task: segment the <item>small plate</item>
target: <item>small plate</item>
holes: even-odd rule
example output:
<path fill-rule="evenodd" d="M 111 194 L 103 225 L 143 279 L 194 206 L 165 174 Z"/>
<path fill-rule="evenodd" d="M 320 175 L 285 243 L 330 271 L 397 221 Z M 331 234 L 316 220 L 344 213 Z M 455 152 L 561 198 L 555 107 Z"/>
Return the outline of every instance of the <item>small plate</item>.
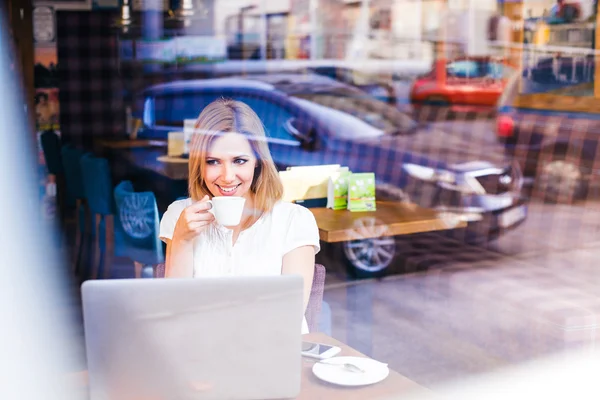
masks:
<path fill-rule="evenodd" d="M 373 359 L 361 357 L 335 357 L 325 360 L 325 362 L 318 362 L 314 364 L 312 370 L 316 377 L 324 381 L 334 384 L 344 386 L 363 386 L 377 383 L 385 379 L 389 374 L 389 369 L 387 365 Z M 345 363 L 351 363 L 364 370 L 364 373 L 350 371 L 342 366 Z"/>

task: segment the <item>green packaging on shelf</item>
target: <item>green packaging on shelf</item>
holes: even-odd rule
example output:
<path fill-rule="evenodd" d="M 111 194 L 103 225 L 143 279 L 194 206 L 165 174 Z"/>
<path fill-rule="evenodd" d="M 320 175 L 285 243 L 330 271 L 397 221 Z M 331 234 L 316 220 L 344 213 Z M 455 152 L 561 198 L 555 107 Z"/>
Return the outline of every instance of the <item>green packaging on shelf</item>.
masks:
<path fill-rule="evenodd" d="M 375 173 L 354 173 L 349 176 L 348 189 L 348 200 L 347 209 L 351 211 L 376 211 L 375 184 Z"/>
<path fill-rule="evenodd" d="M 348 187 L 349 179 L 352 174 L 348 169 L 348 167 L 343 167 L 330 175 L 328 183 L 328 188 L 327 207 L 336 210 L 340 210 L 347 209 L 348 199 Z"/>

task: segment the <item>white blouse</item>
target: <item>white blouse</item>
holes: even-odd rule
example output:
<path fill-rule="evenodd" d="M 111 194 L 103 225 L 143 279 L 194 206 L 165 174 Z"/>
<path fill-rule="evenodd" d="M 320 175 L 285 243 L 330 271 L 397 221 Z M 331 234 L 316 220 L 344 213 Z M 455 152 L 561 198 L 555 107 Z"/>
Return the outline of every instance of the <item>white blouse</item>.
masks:
<path fill-rule="evenodd" d="M 272 211 L 264 215 L 249 228 L 241 232 L 233 246 L 233 231 L 214 222 L 194 240 L 194 278 L 228 276 L 261 276 L 280 275 L 282 271 L 282 261 L 285 254 L 301 246 L 313 246 L 316 255 L 320 249 L 318 228 L 312 212 L 303 206 L 286 202 L 278 201 Z M 177 200 L 170 205 L 160 221 L 160 239 L 172 239 L 175 226 L 183 210 L 192 204 L 192 199 Z M 302 333 L 309 332 L 304 319 Z"/>

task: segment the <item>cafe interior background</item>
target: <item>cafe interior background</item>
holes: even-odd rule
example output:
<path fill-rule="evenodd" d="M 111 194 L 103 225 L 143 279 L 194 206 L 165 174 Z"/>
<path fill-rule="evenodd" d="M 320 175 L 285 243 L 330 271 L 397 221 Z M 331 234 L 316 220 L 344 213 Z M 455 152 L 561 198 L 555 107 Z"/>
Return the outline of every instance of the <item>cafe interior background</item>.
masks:
<path fill-rule="evenodd" d="M 140 106 L 135 95 L 154 85 L 180 79 L 209 78 L 231 65 L 232 75 L 248 76 L 263 61 L 270 62 L 267 73 L 278 73 L 276 66 L 294 65 L 295 73 L 310 74 L 312 66 L 344 61 L 361 80 L 385 82 L 394 88 L 394 108 L 408 113 L 428 129 L 445 131 L 450 148 L 459 136 L 467 139 L 469 153 L 482 154 L 493 148 L 503 158 L 494 133 L 505 122 L 496 106 L 505 87 L 501 87 L 489 109 L 454 107 L 445 100 L 425 104 L 432 118 L 421 120 L 423 109 L 411 101 L 413 85 L 441 61 L 485 58 L 502 59 L 514 74 L 537 83 L 527 95 L 546 94 L 557 88 L 591 83 L 590 101 L 599 95 L 594 73 L 580 76 L 576 66 L 572 77 L 559 74 L 551 89 L 537 76 L 532 54 L 567 54 L 581 50 L 595 52 L 595 22 L 597 1 L 578 0 L 579 14 L 569 25 L 569 36 L 556 51 L 555 37 L 538 29 L 557 2 L 548 0 L 259 0 L 146 1 L 140 0 L 75 0 L 51 2 L 38 0 L 26 6 L 33 30 L 31 65 L 22 66 L 32 74 L 34 83 L 35 135 L 38 146 L 40 216 L 65 229 L 65 259 L 72 260 L 71 248 L 76 242 L 76 214 L 67 214 L 61 222 L 60 181 L 49 171 L 42 146 L 42 132 L 52 131 L 60 136 L 62 142 L 110 159 L 112 187 L 129 178 L 138 191 L 155 190 L 160 213 L 175 196 L 185 196 L 185 182 L 139 173 L 104 149 L 102 142 L 126 139 L 135 140 L 140 131 Z M 398 256 L 384 273 L 361 276 L 347 272 L 348 253 L 338 246 L 327 246 L 318 260 L 327 267 L 324 302 L 319 328 L 376 359 L 389 360 L 390 366 L 429 388 L 450 381 L 517 365 L 538 358 L 574 349 L 596 347 L 599 310 L 595 261 L 598 236 L 597 192 L 591 186 L 583 200 L 549 203 L 533 177 L 526 180 L 521 194 L 528 204 L 527 215 L 520 213 L 514 228 L 492 240 L 474 244 L 461 234 L 428 233 L 396 236 L 392 247 Z M 542 105 L 547 97 L 534 97 L 532 109 L 539 109 L 540 114 L 564 113 L 562 103 L 587 105 L 586 100 L 558 93 L 552 106 Z M 107 278 L 134 277 L 134 264 L 127 256 L 112 258 Z M 94 273 L 84 264 L 74 285 Z M 414 203 L 405 193 L 392 199 L 399 203 Z M 191 4 L 194 15 L 187 19 L 181 11 Z M 597 172 L 595 160 L 590 165 L 592 178 Z M 443 213 L 444 224 L 457 221 Z M 383 169 L 372 163 L 376 178 Z M 490 38 L 491 20 L 498 31 Z M 581 130 L 595 130 L 590 122 Z M 456 70 L 444 65 L 448 75 Z"/>
<path fill-rule="evenodd" d="M 362 2 L 345 0 L 297 1 L 201 1 L 193 27 L 170 29 L 162 14 L 166 10 L 176 10 L 179 3 L 159 2 L 130 1 L 125 7 L 131 15 L 131 29 L 124 25 L 120 1 L 34 2 L 33 23 L 38 36 L 35 40 L 35 61 L 36 121 L 38 132 L 51 128 L 68 140 L 87 148 L 92 148 L 94 138 L 119 137 L 134 130 L 132 117 L 133 95 L 158 82 L 190 77 L 198 64 L 210 64 L 232 59 L 339 60 L 368 59 L 421 61 L 418 66 L 423 72 L 435 57 L 435 46 L 440 39 L 443 14 L 458 15 L 475 6 L 467 1 L 447 1 L 443 0 L 403 1 L 375 0 Z M 177 62 L 175 37 L 188 39 L 187 46 L 198 52 L 198 61 Z M 462 32 L 458 23 L 444 28 L 447 42 L 464 41 L 470 32 Z M 499 7 L 495 1 L 480 1 L 476 7 L 479 13 L 490 15 Z M 264 38 L 259 28 L 264 22 L 267 31 Z M 480 32 L 486 22 L 475 21 Z M 82 106 L 81 99 L 85 99 L 88 106 Z M 328 12 L 317 13 L 317 8 Z M 237 32 L 241 25 L 244 33 Z M 146 9 L 147 15 L 139 14 Z"/>

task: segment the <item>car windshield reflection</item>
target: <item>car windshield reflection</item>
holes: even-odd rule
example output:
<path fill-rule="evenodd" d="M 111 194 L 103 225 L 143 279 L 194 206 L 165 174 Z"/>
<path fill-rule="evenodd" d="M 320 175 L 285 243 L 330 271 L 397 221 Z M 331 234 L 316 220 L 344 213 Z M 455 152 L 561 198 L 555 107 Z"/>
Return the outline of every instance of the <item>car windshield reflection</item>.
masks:
<path fill-rule="evenodd" d="M 338 89 L 326 92 L 304 93 L 296 93 L 291 96 L 306 100 L 347 114 L 367 124 L 372 127 L 382 131 L 386 134 L 394 134 L 412 129 L 417 124 L 414 120 L 404 113 L 384 103 L 364 95 L 358 95 L 353 92 Z"/>

